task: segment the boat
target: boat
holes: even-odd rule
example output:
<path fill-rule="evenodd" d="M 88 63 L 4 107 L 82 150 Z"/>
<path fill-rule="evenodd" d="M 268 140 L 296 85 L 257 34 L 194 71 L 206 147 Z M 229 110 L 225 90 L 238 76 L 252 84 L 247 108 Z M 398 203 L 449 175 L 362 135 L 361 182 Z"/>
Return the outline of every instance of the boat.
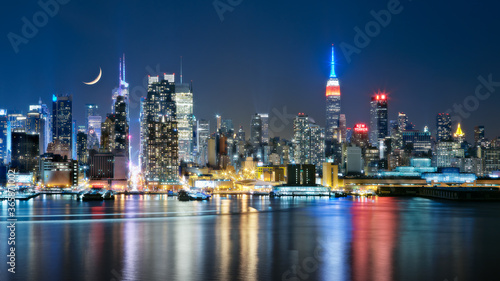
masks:
<path fill-rule="evenodd" d="M 205 194 L 201 192 L 196 192 L 198 193 L 189 193 L 189 196 L 191 200 L 196 200 L 200 201 L 204 200 L 208 200 L 210 197 Z"/>
<path fill-rule="evenodd" d="M 340 191 L 337 191 L 333 192 L 334 196 L 337 197 L 347 197 L 348 195 L 347 193 Z"/>
<path fill-rule="evenodd" d="M 191 199 L 187 191 L 183 190 L 180 190 L 178 193 L 178 200 L 181 201 L 190 201 Z"/>
<path fill-rule="evenodd" d="M 250 195 L 257 196 L 265 196 L 269 195 L 269 192 L 259 191 L 254 191 L 250 192 Z"/>
<path fill-rule="evenodd" d="M 182 190 L 178 192 L 178 197 L 179 201 L 192 201 L 196 200 L 199 201 L 206 200 L 210 199 L 211 195 L 208 195 L 202 192 L 188 192 L 184 190 Z"/>
<path fill-rule="evenodd" d="M 103 195 L 100 189 L 97 189 L 93 188 L 80 194 L 79 195 L 78 199 L 79 199 L 83 201 L 88 201 L 103 200 Z"/>
<path fill-rule="evenodd" d="M 114 200 L 115 198 L 114 192 L 110 190 L 105 191 L 102 195 L 102 199 L 105 200 Z"/>

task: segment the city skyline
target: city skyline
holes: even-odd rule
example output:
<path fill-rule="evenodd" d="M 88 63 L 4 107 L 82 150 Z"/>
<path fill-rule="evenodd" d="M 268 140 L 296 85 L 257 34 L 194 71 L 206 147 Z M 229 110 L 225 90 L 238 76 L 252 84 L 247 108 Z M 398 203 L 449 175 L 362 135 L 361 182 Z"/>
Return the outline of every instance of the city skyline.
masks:
<path fill-rule="evenodd" d="M 61 6 L 58 15 L 53 18 L 26 44 L 21 44 L 16 55 L 7 39 L 1 47 L 5 57 L 5 68 L 0 72 L 10 83 L 4 83 L 0 89 L 4 95 L 14 92 L 21 97 L 18 101 L 9 101 L 4 107 L 27 111 L 20 101 L 30 101 L 33 105 L 40 95 L 46 101 L 53 94 L 73 94 L 75 104 L 98 103 L 101 110 L 111 106 L 109 91 L 116 87 L 116 59 L 127 53 L 127 73 L 131 91 L 131 125 L 133 137 L 138 134 L 139 96 L 134 96 L 134 89 L 144 97 L 144 78 L 151 72 L 180 72 L 180 56 L 183 56 L 184 82 L 192 81 L 195 89 L 194 110 L 198 118 L 210 120 L 217 114 L 231 118 L 235 126 L 243 125 L 249 133 L 250 116 L 257 112 L 269 112 L 271 119 L 277 116 L 273 111 L 295 115 L 299 112 L 305 112 L 315 119 L 320 126 L 325 126 L 323 115 L 313 113 L 323 111 L 324 85 L 329 73 L 329 55 L 327 49 L 332 42 L 336 44 L 338 63 L 337 74 L 342 83 L 343 113 L 347 114 L 348 126 L 369 121 L 368 104 L 355 102 L 361 99 L 368 100 L 373 93 L 383 89 L 390 94 L 389 120 L 395 119 L 397 112 L 405 112 L 419 130 L 427 125 L 435 132 L 435 113 L 453 109 L 454 104 L 462 104 L 467 97 L 474 94 L 479 76 L 496 81 L 500 75 L 495 67 L 498 61 L 490 44 L 482 44 L 481 55 L 476 54 L 470 40 L 461 43 L 463 48 L 448 52 L 439 47 L 429 55 L 428 49 L 436 44 L 414 44 L 418 39 L 419 31 L 428 30 L 427 25 L 440 23 L 438 16 L 431 13 L 424 27 L 411 23 L 406 31 L 396 23 L 401 15 L 393 15 L 390 24 L 381 30 L 361 52 L 350 55 L 350 64 L 340 46 L 344 43 L 353 45 L 354 27 L 362 27 L 373 19 L 370 12 L 386 9 L 387 1 L 378 1 L 366 6 L 366 13 L 353 14 L 349 21 L 328 3 L 315 3 L 304 15 L 305 22 L 314 25 L 328 26 L 322 32 L 285 28 L 284 40 L 271 38 L 269 33 L 283 29 L 271 16 L 279 5 L 275 3 L 266 3 L 267 9 L 260 9 L 265 24 L 270 24 L 270 32 L 256 26 L 244 27 L 261 3 L 241 3 L 233 12 L 225 14 L 222 23 L 211 5 L 201 11 L 192 11 L 184 4 L 175 7 L 179 14 L 199 13 L 210 28 L 217 30 L 215 37 L 221 39 L 239 29 L 252 31 L 250 38 L 261 36 L 269 41 L 269 48 L 253 48 L 256 44 L 247 44 L 249 39 L 241 39 L 225 48 L 217 48 L 217 44 L 204 47 L 187 38 L 183 30 L 200 33 L 200 29 L 191 22 L 171 20 L 176 44 L 168 47 L 148 46 L 147 52 L 131 38 L 143 38 L 151 33 L 144 25 L 133 27 L 119 18 L 109 28 L 110 39 L 98 35 L 92 42 L 98 43 L 85 50 L 73 45 L 89 35 L 79 28 L 80 33 L 70 34 L 67 41 L 55 43 L 49 40 L 53 35 L 68 30 L 61 24 L 71 22 L 77 25 L 82 19 L 69 17 L 79 9 L 88 14 L 90 5 L 72 2 Z M 499 99 L 492 93 L 487 102 L 481 101 L 478 110 L 473 111 L 461 124 L 469 137 L 475 125 L 485 125 L 489 139 L 500 133 L 486 113 L 493 112 L 492 105 Z M 31 9 L 14 4 L 4 31 L 19 33 L 23 23 L 19 18 L 31 15 L 42 8 L 34 4 Z M 424 8 L 423 4 L 402 2 L 404 17 L 414 18 Z M 128 12 L 130 7 L 156 15 L 152 4 L 138 5 L 126 3 L 121 8 Z M 478 32 L 462 31 L 480 43 L 493 25 L 484 27 Z M 459 38 L 447 32 L 443 38 L 435 38 L 439 33 L 431 31 L 431 38 L 438 43 Z M 104 71 L 101 81 L 94 86 L 86 86 L 82 82 L 94 79 L 100 68 Z M 322 9 L 331 12 L 333 16 L 320 22 L 315 16 Z M 289 119 L 281 133 L 290 139 L 293 121 Z M 290 44 L 290 39 L 313 36 L 307 44 Z M 290 8 L 283 12 L 291 16 L 299 11 L 298 2 L 291 2 Z M 458 15 L 468 11 L 462 2 L 451 8 Z M 85 109 L 75 105 L 74 114 L 77 120 L 82 120 Z M 98 25 L 106 16 L 99 14 L 89 14 Z M 209 67 L 219 65 L 220 75 L 210 74 Z M 342 8 L 348 15 L 355 10 L 350 4 L 336 4 L 348 6 Z M 305 83 L 294 85 L 292 77 L 303 77 Z M 473 12 L 490 12 L 480 6 L 474 6 Z M 111 10 L 112 3 L 101 3 L 104 11 Z M 19 83 L 25 76 L 31 74 L 30 83 Z M 82 57 L 66 51 L 66 47 L 76 47 L 75 52 Z M 450 21 L 458 25 L 465 24 L 452 17 Z M 240 102 L 251 106 L 233 108 Z M 199 36 L 199 43 L 209 39 L 204 36 Z M 435 6 L 436 10 L 444 9 L 443 3 Z M 50 47 L 53 51 L 43 54 L 39 53 Z M 285 98 L 288 102 L 285 109 L 282 102 Z M 109 48 L 99 48 L 104 42 Z M 139 145 L 134 138 L 134 146 Z"/>

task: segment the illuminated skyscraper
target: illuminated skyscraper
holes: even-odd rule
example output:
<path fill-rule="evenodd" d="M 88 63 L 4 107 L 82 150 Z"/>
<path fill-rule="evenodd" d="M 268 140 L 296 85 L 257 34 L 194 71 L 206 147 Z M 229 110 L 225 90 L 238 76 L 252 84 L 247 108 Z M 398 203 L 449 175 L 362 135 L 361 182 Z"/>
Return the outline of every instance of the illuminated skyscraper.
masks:
<path fill-rule="evenodd" d="M 11 138 L 11 134 L 10 123 L 7 116 L 7 110 L 3 109 L 0 109 L 0 166 L 3 164 L 8 164 L 9 160 L 10 159 L 8 159 L 10 146 L 9 145 Z"/>
<path fill-rule="evenodd" d="M 294 163 L 297 164 L 311 164 L 310 154 L 311 152 L 311 134 L 309 124 L 309 119 L 307 115 L 303 113 L 300 113 L 294 118 L 293 129 L 294 134 L 292 142 L 293 143 Z"/>
<path fill-rule="evenodd" d="M 122 132 L 118 135 L 123 136 L 125 133 L 127 140 L 125 141 L 120 141 L 124 143 L 127 142 L 127 144 L 124 151 L 127 161 L 130 160 L 130 151 L 131 147 L 128 142 L 129 132 L 130 117 L 129 102 L 129 85 L 126 81 L 126 74 L 125 55 L 123 55 L 123 58 L 120 58 L 119 65 L 119 82 L 117 88 L 113 89 L 112 94 L 112 113 L 117 115 L 117 119 L 121 120 L 116 124 L 122 127 L 122 129 L 126 129 L 126 132 Z M 122 97 L 119 103 L 124 103 L 119 108 L 123 111 L 117 114 L 116 110 L 117 108 L 118 97 Z M 125 121 L 120 119 L 124 117 Z M 122 124 L 125 122 L 127 124 Z"/>
<path fill-rule="evenodd" d="M 72 95 L 61 95 L 57 96 L 53 95 L 52 118 L 52 141 L 54 145 L 62 147 L 62 150 L 67 150 L 67 156 L 71 157 L 72 153 L 71 153 L 73 133 L 72 104 Z"/>
<path fill-rule="evenodd" d="M 477 145 L 482 142 L 485 138 L 485 130 L 484 126 L 476 126 L 474 130 L 474 140 L 476 145 Z"/>
<path fill-rule="evenodd" d="M 126 107 L 127 116 L 131 116 L 129 114 L 129 85 L 126 81 L 126 75 L 125 77 L 126 72 L 125 61 L 125 55 L 123 55 L 123 59 L 121 58 L 120 57 L 119 68 L 119 82 L 117 88 L 113 89 L 112 92 L 112 105 L 111 107 L 112 113 L 115 113 L 115 106 L 116 100 L 118 96 L 123 96 L 125 101 Z"/>
<path fill-rule="evenodd" d="M 341 141 L 342 143 L 346 142 L 347 136 L 347 128 L 346 115 L 344 114 L 340 114 L 339 125 L 341 136 Z"/>
<path fill-rule="evenodd" d="M 32 134 L 24 132 L 12 132 L 12 156 L 10 168 L 15 169 L 20 173 L 33 173 L 35 176 L 38 175 L 39 169 L 39 134 Z"/>
<path fill-rule="evenodd" d="M 128 161 L 129 157 L 128 153 L 129 151 L 129 125 L 127 121 L 128 120 L 127 115 L 127 106 L 125 102 L 125 96 L 118 96 L 115 103 L 115 127 L 114 131 L 115 137 L 114 135 L 115 141 L 115 150 L 124 153 Z"/>
<path fill-rule="evenodd" d="M 193 146 L 193 129 L 194 125 L 193 104 L 193 96 L 192 85 L 188 84 L 181 84 L 175 86 L 175 89 L 176 117 L 179 135 L 179 160 L 187 162 L 193 162 L 193 154 L 192 150 Z"/>
<path fill-rule="evenodd" d="M 251 123 L 251 131 L 250 140 L 253 146 L 256 147 L 260 146 L 262 143 L 262 120 L 260 115 L 256 113 L 252 116 Z"/>
<path fill-rule="evenodd" d="M 451 140 L 452 138 L 452 127 L 451 118 L 449 114 L 447 113 L 439 113 L 437 116 L 437 131 L 436 140 L 438 141 L 442 141 Z"/>
<path fill-rule="evenodd" d="M 371 145 L 375 147 L 379 147 L 379 141 L 384 139 L 388 134 L 388 123 L 387 100 L 387 95 L 384 93 L 378 93 L 373 96 L 370 105 L 370 132 L 369 137 Z"/>
<path fill-rule="evenodd" d="M 265 113 L 259 113 L 259 115 L 262 121 L 262 143 L 264 144 L 268 144 L 269 142 L 269 114 Z"/>
<path fill-rule="evenodd" d="M 458 123 L 457 129 L 453 136 L 453 137 L 455 141 L 460 143 L 464 142 L 465 138 L 465 133 L 462 131 L 460 123 Z"/>
<path fill-rule="evenodd" d="M 198 152 L 197 158 L 198 164 L 203 167 L 204 166 L 208 163 L 208 140 L 210 136 L 210 121 L 202 119 L 198 120 L 197 121 L 197 135 L 196 133 L 197 139 L 197 154 Z"/>
<path fill-rule="evenodd" d="M 178 184 L 179 169 L 178 154 L 178 133 L 176 117 L 175 86 L 174 74 L 164 74 L 164 78 L 160 81 L 159 77 L 149 77 L 148 94 L 144 106 L 144 117 L 145 121 L 142 124 L 146 125 L 145 132 L 146 140 L 144 144 L 144 161 L 141 165 L 148 185 L 159 187 L 164 187 L 168 185 Z"/>
<path fill-rule="evenodd" d="M 322 163 L 325 162 L 325 129 L 320 127 L 319 125 L 313 124 L 309 124 L 310 136 L 310 163 L 315 165 L 317 171 L 322 170 Z"/>
<path fill-rule="evenodd" d="M 89 117 L 92 116 L 97 116 L 99 115 L 97 111 L 98 111 L 98 105 L 94 104 L 86 104 L 85 108 L 86 112 L 85 114 L 87 126 L 88 126 L 89 121 Z"/>
<path fill-rule="evenodd" d="M 369 142 L 369 130 L 365 123 L 359 123 L 355 125 L 353 134 L 351 139 L 351 143 L 355 144 L 357 146 L 362 148 L 363 149 L 367 147 Z"/>
<path fill-rule="evenodd" d="M 335 71 L 334 52 L 334 48 L 332 44 L 331 70 L 330 77 L 327 83 L 326 94 L 326 130 L 325 135 L 327 143 L 333 140 L 336 128 L 339 128 L 339 122 L 341 107 L 341 97 L 339 81 L 336 75 Z"/>

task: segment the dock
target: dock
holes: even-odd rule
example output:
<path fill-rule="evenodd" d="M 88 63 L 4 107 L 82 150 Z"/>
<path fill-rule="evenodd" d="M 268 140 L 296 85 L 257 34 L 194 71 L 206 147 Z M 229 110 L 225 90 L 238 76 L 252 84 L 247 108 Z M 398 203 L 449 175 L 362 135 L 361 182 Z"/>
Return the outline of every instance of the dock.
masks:
<path fill-rule="evenodd" d="M 377 196 L 386 196 L 395 197 L 402 196 L 419 197 L 441 199 L 461 201 L 500 201 L 500 190 L 496 187 L 488 187 L 484 186 L 478 187 L 471 187 L 453 186 L 449 187 L 439 186 L 381 186 L 377 188 Z"/>

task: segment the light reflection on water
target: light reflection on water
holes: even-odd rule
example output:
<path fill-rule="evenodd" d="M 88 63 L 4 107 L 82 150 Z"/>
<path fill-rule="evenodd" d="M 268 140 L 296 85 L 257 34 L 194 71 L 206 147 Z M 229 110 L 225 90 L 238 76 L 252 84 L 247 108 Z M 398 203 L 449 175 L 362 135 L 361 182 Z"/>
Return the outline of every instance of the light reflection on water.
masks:
<path fill-rule="evenodd" d="M 16 231 L 17 274 L 8 276 L 4 258 L 0 258 L 0 280 L 279 280 L 452 280 L 456 277 L 460 280 L 490 279 L 496 275 L 496 257 L 500 250 L 497 239 L 500 222 L 498 217 L 500 205 L 495 203 L 481 203 L 436 201 L 418 198 L 288 198 L 272 199 L 265 197 L 238 196 L 216 197 L 207 202 L 180 202 L 171 197 L 150 195 L 136 196 L 119 195 L 115 201 L 101 202 L 80 202 L 61 195 L 39 197 L 26 202 L 18 202 L 17 213 L 19 220 Z M 4 228 L 7 217 L 6 202 L 0 202 L 0 227 Z M 0 232 L 0 253 L 7 253 L 7 230 Z"/>

